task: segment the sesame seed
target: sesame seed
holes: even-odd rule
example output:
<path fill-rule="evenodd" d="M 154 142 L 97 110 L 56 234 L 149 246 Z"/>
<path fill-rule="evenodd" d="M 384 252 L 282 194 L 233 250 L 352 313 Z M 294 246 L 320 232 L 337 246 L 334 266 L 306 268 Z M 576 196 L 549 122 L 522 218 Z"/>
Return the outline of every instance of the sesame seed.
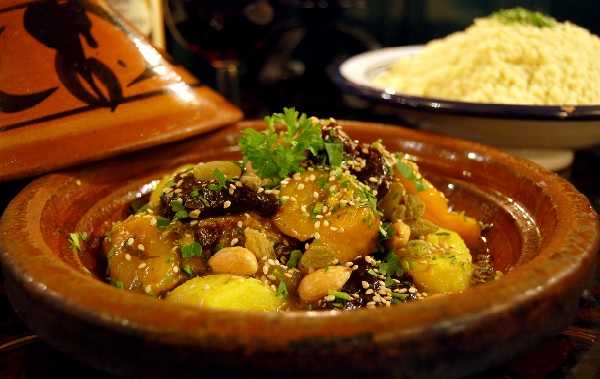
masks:
<path fill-rule="evenodd" d="M 163 193 L 168 194 L 171 192 L 172 192 L 172 188 L 168 187 L 167 187 L 163 189 Z"/>
<path fill-rule="evenodd" d="M 173 268 L 173 272 L 176 273 L 180 272 L 179 271 L 179 267 L 178 266 L 174 266 Z"/>
<path fill-rule="evenodd" d="M 333 295 L 329 295 L 325 296 L 325 301 L 330 302 L 334 301 L 335 300 L 335 296 Z"/>
<path fill-rule="evenodd" d="M 308 178 L 309 181 L 314 181 L 316 180 L 316 176 L 313 174 L 311 174 Z"/>
<path fill-rule="evenodd" d="M 276 279 L 275 275 L 270 274 L 268 275 L 267 276 L 268 279 L 273 281 L 276 280 Z"/>
<path fill-rule="evenodd" d="M 281 199 L 285 201 L 290 199 L 290 197 L 288 196 L 281 196 Z"/>
<path fill-rule="evenodd" d="M 337 227 L 333 226 L 332 227 L 331 225 L 330 230 L 335 231 L 339 230 L 338 229 Z"/>
<path fill-rule="evenodd" d="M 329 226 L 329 221 L 328 220 L 324 220 L 323 223 L 324 226 L 327 227 Z"/>
<path fill-rule="evenodd" d="M 320 228 L 320 221 L 316 221 L 314 224 L 315 229 L 316 228 Z"/>
<path fill-rule="evenodd" d="M 133 237 L 129 237 L 131 238 L 128 238 L 127 243 L 128 246 L 132 246 L 134 242 L 134 238 Z"/>
<path fill-rule="evenodd" d="M 230 195 L 233 195 L 235 191 L 234 189 L 229 189 L 228 192 Z"/>
<path fill-rule="evenodd" d="M 146 293 L 149 293 L 147 294 L 151 293 L 152 289 L 151 285 L 146 285 L 144 289 Z"/>
<path fill-rule="evenodd" d="M 316 192 L 313 192 L 313 198 L 318 199 L 319 197 L 319 196 L 318 192 L 314 191 Z"/>
<path fill-rule="evenodd" d="M 379 180 L 375 177 L 369 177 L 368 180 L 373 183 L 377 183 L 378 181 Z"/>
<path fill-rule="evenodd" d="M 151 217 L 150 223 L 153 227 L 154 226 L 157 224 L 157 219 L 153 217 L 152 219 Z"/>
<path fill-rule="evenodd" d="M 364 289 L 368 289 L 370 287 L 369 283 L 365 281 L 361 281 L 361 284 Z"/>
<path fill-rule="evenodd" d="M 83 185 L 82 184 L 81 180 L 77 179 L 76 181 L 76 185 L 79 186 Z"/>
<path fill-rule="evenodd" d="M 244 213 L 244 215 L 246 218 L 250 218 L 250 215 L 248 213 Z"/>
<path fill-rule="evenodd" d="M 237 238 L 233 238 L 231 241 L 231 246 L 235 246 L 239 241 L 239 239 Z"/>
<path fill-rule="evenodd" d="M 301 178 L 301 177 L 300 173 L 296 173 L 293 175 L 293 179 L 296 180 L 300 180 Z"/>
<path fill-rule="evenodd" d="M 130 254 L 126 253 L 125 255 L 125 259 L 128 261 L 131 261 L 132 258 Z"/>
<path fill-rule="evenodd" d="M 176 194 L 178 194 L 182 193 L 182 190 L 178 188 L 179 189 L 175 189 L 173 192 Z"/>
<path fill-rule="evenodd" d="M 231 205 L 231 201 L 228 200 L 223 203 L 223 208 L 226 209 L 230 207 Z"/>
<path fill-rule="evenodd" d="M 265 190 L 264 189 L 263 187 L 259 187 L 257 191 L 257 193 L 261 193 Z"/>
<path fill-rule="evenodd" d="M 410 287 L 408 290 L 409 293 L 413 294 L 417 293 L 417 289 L 414 287 Z"/>
<path fill-rule="evenodd" d="M 406 288 L 402 288 L 400 289 L 399 289 L 398 293 L 406 293 L 407 291 L 407 289 Z"/>
<path fill-rule="evenodd" d="M 305 250 L 308 250 L 309 248 L 309 244 L 307 243 L 306 242 L 304 248 L 305 246 Z"/>
<path fill-rule="evenodd" d="M 316 214 L 315 218 L 320 219 L 324 218 L 323 217 L 323 215 L 319 215 L 321 214 L 317 215 Z"/>
<path fill-rule="evenodd" d="M 243 223 L 241 220 L 237 222 L 237 227 L 239 228 L 243 227 Z"/>
<path fill-rule="evenodd" d="M 148 265 L 144 262 L 143 262 L 138 265 L 138 269 L 142 269 L 146 267 Z"/>
<path fill-rule="evenodd" d="M 198 224 L 198 220 L 194 220 L 190 221 L 190 226 L 193 226 Z"/>
<path fill-rule="evenodd" d="M 137 247 L 138 250 L 143 251 L 145 250 L 145 246 L 142 244 L 138 244 Z"/>
<path fill-rule="evenodd" d="M 266 265 L 264 265 L 262 269 L 263 273 L 263 274 L 267 275 L 268 273 L 268 268 L 270 268 Z"/>
<path fill-rule="evenodd" d="M 320 234 L 317 232 L 314 233 L 314 238 L 316 239 L 320 239 Z"/>
<path fill-rule="evenodd" d="M 373 301 L 371 301 L 366 304 L 367 308 L 375 308 L 375 302 Z"/>
<path fill-rule="evenodd" d="M 308 167 L 308 171 L 312 172 L 313 170 L 314 172 L 314 168 L 312 167 Z"/>
<path fill-rule="evenodd" d="M 303 183 L 299 183 L 297 186 L 298 191 L 299 190 L 303 190 L 305 186 L 304 185 Z"/>
<path fill-rule="evenodd" d="M 358 265 L 354 265 L 353 267 L 352 265 L 352 270 L 357 270 L 359 268 Z"/>

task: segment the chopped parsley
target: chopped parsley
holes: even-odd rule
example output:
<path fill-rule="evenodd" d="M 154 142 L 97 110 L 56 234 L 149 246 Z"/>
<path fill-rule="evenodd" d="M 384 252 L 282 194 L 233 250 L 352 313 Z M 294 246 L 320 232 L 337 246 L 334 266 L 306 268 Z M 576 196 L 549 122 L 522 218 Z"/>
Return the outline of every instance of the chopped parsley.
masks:
<path fill-rule="evenodd" d="M 383 240 L 386 240 L 392 237 L 394 231 L 391 223 L 389 222 L 383 222 L 380 226 L 379 228 L 380 234 Z"/>
<path fill-rule="evenodd" d="M 334 296 L 336 301 L 341 301 L 345 303 L 345 302 L 350 301 L 352 300 L 352 296 L 349 294 L 345 292 L 339 291 L 329 291 L 328 295 Z"/>
<path fill-rule="evenodd" d="M 198 199 L 200 196 L 199 192 L 197 188 L 193 188 L 193 189 L 190 193 L 190 197 L 194 199 Z"/>
<path fill-rule="evenodd" d="M 292 268 L 296 268 L 302 256 L 302 252 L 299 250 L 293 250 L 290 254 L 289 258 L 287 262 L 287 267 Z"/>
<path fill-rule="evenodd" d="M 184 258 L 198 257 L 202 256 L 203 250 L 201 244 L 195 241 L 189 244 L 188 244 L 181 247 L 181 256 Z"/>
<path fill-rule="evenodd" d="M 540 12 L 532 11 L 519 7 L 509 9 L 504 9 L 493 13 L 491 17 L 504 24 L 518 24 L 534 26 L 539 28 L 556 26 L 557 22 L 553 17 L 544 14 Z"/>
<path fill-rule="evenodd" d="M 285 282 L 286 281 L 281 280 L 279 283 L 278 288 L 277 286 L 276 296 L 283 298 L 287 298 L 289 293 L 288 290 L 287 286 Z"/>
<path fill-rule="evenodd" d="M 208 186 L 210 190 L 215 191 L 219 191 L 222 189 L 226 188 L 228 181 L 225 175 L 221 170 L 217 169 L 216 168 L 213 172 L 213 176 L 217 181 L 217 183 L 213 183 Z"/>
<path fill-rule="evenodd" d="M 328 157 L 329 163 L 331 167 L 339 167 L 343 160 L 343 145 L 339 141 L 334 143 L 325 143 L 325 149 Z"/>
<path fill-rule="evenodd" d="M 183 219 L 188 217 L 188 213 L 181 199 L 176 199 L 178 200 L 171 200 L 169 204 L 172 211 L 175 212 L 174 219 Z"/>
<path fill-rule="evenodd" d="M 397 169 L 404 178 L 414 183 L 416 189 L 418 193 L 427 189 L 427 185 L 424 181 L 422 177 L 417 177 L 412 167 L 401 159 L 400 157 L 397 157 L 396 164 Z"/>
<path fill-rule="evenodd" d="M 394 252 L 389 252 L 384 261 L 379 264 L 379 270 L 382 274 L 387 275 L 391 277 L 394 276 L 399 277 L 404 274 L 404 270 L 400 261 Z"/>
<path fill-rule="evenodd" d="M 194 272 L 191 266 L 189 265 L 184 265 L 182 269 L 189 277 L 190 275 L 190 277 L 194 275 Z"/>
<path fill-rule="evenodd" d="M 253 168 L 262 177 L 279 182 L 290 174 L 303 170 L 301 164 L 306 158 L 307 150 L 315 156 L 325 148 L 321 133 L 321 128 L 318 123 L 314 123 L 304 113 L 300 115 L 294 108 L 284 108 L 284 112 L 265 117 L 267 126 L 266 130 L 260 132 L 250 128 L 243 130 L 239 144 L 246 160 L 251 162 Z M 278 131 L 276 126 L 284 126 L 286 130 Z"/>
<path fill-rule="evenodd" d="M 87 240 L 88 236 L 89 235 L 85 232 L 81 232 L 81 233 L 76 232 L 74 233 L 70 233 L 68 239 L 70 245 L 72 250 L 75 251 L 81 251 L 82 246 L 82 242 Z"/>
<path fill-rule="evenodd" d="M 169 226 L 171 221 L 167 218 L 159 216 L 159 217 L 156 218 L 156 227 L 160 230 L 162 230 L 168 227 Z"/>
<path fill-rule="evenodd" d="M 124 287 L 124 283 L 120 280 L 115 280 L 111 279 L 110 281 L 113 286 L 119 289 L 123 289 Z"/>

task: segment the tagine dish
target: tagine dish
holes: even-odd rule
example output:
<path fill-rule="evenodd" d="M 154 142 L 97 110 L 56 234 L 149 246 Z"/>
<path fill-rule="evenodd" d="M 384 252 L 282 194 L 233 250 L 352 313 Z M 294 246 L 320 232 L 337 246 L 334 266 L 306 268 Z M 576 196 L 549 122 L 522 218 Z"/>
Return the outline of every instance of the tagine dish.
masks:
<path fill-rule="evenodd" d="M 492 267 L 481 235 L 482 223 L 461 213 L 450 210 L 445 196 L 422 176 L 417 165 L 406 154 L 389 152 L 382 142 L 364 143 L 351 139 L 333 119 L 323 120 L 298 114 L 294 109 L 285 109 L 283 113 L 267 117 L 267 130 L 244 129 L 239 144 L 244 156 L 242 161 L 214 161 L 182 166 L 156 182 L 147 202 L 126 219 L 116 222 L 102 242 L 107 262 L 108 281 L 117 287 L 162 298 L 167 301 L 209 307 L 268 311 L 372 308 L 422 299 L 428 296 L 463 291 L 473 284 L 489 280 L 498 275 Z M 75 232 L 69 237 L 76 250 L 84 238 Z"/>

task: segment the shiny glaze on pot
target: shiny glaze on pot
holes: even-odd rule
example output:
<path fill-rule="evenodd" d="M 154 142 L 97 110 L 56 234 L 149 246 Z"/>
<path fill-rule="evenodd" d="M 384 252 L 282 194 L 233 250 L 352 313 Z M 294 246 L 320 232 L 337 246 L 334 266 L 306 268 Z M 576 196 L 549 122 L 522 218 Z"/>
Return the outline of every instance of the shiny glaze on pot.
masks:
<path fill-rule="evenodd" d="M 118 374 L 150 377 L 193 376 L 223 373 L 256 376 L 287 373 L 353 377 L 363 375 L 451 378 L 473 373 L 502 361 L 566 326 L 573 317 L 579 295 L 593 272 L 599 241 L 598 219 L 587 200 L 566 181 L 533 164 L 477 144 L 382 125 L 346 122 L 345 129 L 354 137 L 368 142 L 380 138 L 390 150 L 400 150 L 416 156 L 424 172 L 436 185 L 445 184 L 452 203 L 469 214 L 495 226 L 487 237 L 496 268 L 508 273 L 498 280 L 474 287 L 460 294 L 436 297 L 388 308 L 342 312 L 249 313 L 171 306 L 147 296 L 120 291 L 96 278 L 104 273 L 93 243 L 110 225 L 111 220 L 122 218 L 131 199 L 151 180 L 182 163 L 239 157 L 235 142 L 240 124 L 201 138 L 137 153 L 86 168 L 48 175 L 31 183 L 8 207 L 0 224 L 0 242 L 7 292 L 15 308 L 33 330 L 52 345 L 91 364 Z M 77 255 L 68 247 L 67 234 L 84 230 L 92 235 L 90 248 Z M 260 127 L 260 122 L 241 123 L 241 127 Z"/>
<path fill-rule="evenodd" d="M 105 5 L 102 0 L 33 1 L 3 0 L 0 6 L 0 116 L 0 182 L 50 171 L 57 168 L 98 159 L 195 135 L 241 119 L 241 112 L 182 68 L 170 64 L 163 55 Z"/>

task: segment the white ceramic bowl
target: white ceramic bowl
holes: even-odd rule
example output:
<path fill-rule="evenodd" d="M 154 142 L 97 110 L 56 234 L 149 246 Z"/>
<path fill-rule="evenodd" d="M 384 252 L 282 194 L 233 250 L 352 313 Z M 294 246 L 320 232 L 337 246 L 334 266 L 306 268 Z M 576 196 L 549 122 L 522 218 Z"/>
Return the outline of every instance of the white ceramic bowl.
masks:
<path fill-rule="evenodd" d="M 374 85 L 374 77 L 396 61 L 419 52 L 424 46 L 404 46 L 379 49 L 354 56 L 340 64 L 334 75 L 336 83 L 349 93 L 388 105 L 406 122 L 425 130 L 502 147 L 533 160 L 551 169 L 559 170 L 569 165 L 573 155 L 572 150 L 589 147 L 600 143 L 600 105 L 570 106 L 552 106 L 473 103 L 415 96 L 399 93 L 392 89 Z"/>

